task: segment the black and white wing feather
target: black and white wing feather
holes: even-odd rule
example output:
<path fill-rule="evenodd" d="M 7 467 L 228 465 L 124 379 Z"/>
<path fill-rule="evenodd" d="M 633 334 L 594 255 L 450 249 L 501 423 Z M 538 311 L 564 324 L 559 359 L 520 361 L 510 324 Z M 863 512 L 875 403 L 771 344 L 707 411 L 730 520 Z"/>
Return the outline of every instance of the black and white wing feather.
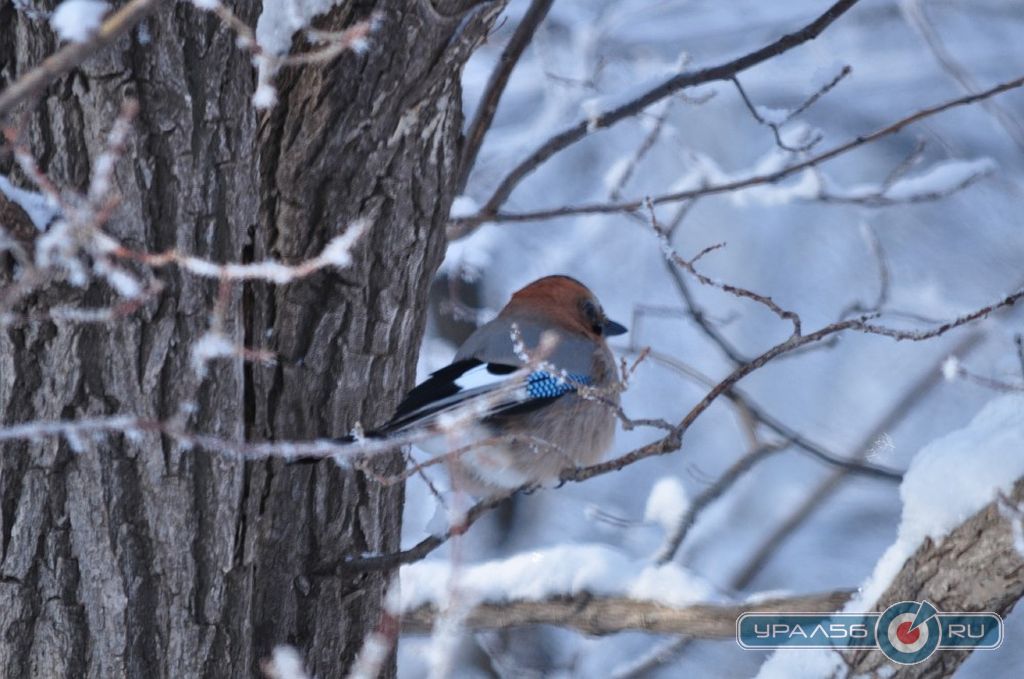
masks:
<path fill-rule="evenodd" d="M 520 366 L 497 363 L 486 363 L 474 357 L 457 361 L 433 373 L 430 377 L 410 391 L 400 404 L 392 420 L 377 433 L 386 435 L 413 427 L 428 427 L 436 423 L 440 417 L 462 407 L 477 408 L 482 422 L 491 418 L 536 410 L 575 390 L 578 384 L 589 384 L 589 377 L 580 375 L 556 375 L 540 369 L 524 374 Z"/>

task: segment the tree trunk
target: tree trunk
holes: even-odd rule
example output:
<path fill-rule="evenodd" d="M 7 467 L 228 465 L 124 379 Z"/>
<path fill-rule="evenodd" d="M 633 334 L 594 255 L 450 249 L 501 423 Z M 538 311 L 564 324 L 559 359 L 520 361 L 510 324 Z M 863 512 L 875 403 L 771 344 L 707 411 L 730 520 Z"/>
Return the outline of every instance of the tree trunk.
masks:
<path fill-rule="evenodd" d="M 156 251 L 172 248 L 216 261 L 301 260 L 312 256 L 356 218 L 367 217 L 370 228 L 353 250 L 354 265 L 345 271 L 325 270 L 289 285 L 235 284 L 226 312 L 229 333 L 241 344 L 278 351 L 276 367 L 220 360 L 201 381 L 190 367 L 191 343 L 207 329 L 219 284 L 168 268 L 158 271 L 166 290 L 137 313 L 108 326 L 43 322 L 0 329 L 0 424 L 129 412 L 166 420 L 186 406 L 189 428 L 240 440 L 284 440 L 343 434 L 357 420 L 377 425 L 412 381 L 429 282 L 442 256 L 462 121 L 459 76 L 464 61 L 486 33 L 502 2 L 481 8 L 384 1 L 338 7 L 317 25 L 337 29 L 378 11 L 380 20 L 368 52 L 280 73 L 278 106 L 262 116 L 250 104 L 255 80 L 250 58 L 217 19 L 185 3 L 165 2 L 142 26 L 53 85 L 23 119 L 32 150 L 52 180 L 82 190 L 111 123 L 127 97 L 139 99 L 141 112 L 115 178 L 123 203 L 106 230 L 133 248 Z M 179 445 L 156 434 L 86 441 L 80 453 L 58 438 L 4 445 L 0 461 L 0 665 L 9 677 L 253 676 L 276 643 L 295 644 L 317 677 L 341 676 L 376 623 L 388 574 L 316 575 L 349 555 L 397 548 L 403 493 L 330 463 L 294 467 L 277 460 L 246 463 Z M 0 85 L 6 86 L 59 47 L 46 22 L 0 0 Z M 28 310 L 59 304 L 106 305 L 113 299 L 103 283 L 80 289 L 56 285 L 27 299 Z M 235 11 L 254 26 L 259 8 L 240 2 Z M 402 463 L 397 454 L 378 461 L 393 470 Z M 0 170 L 23 180 L 4 157 Z"/>

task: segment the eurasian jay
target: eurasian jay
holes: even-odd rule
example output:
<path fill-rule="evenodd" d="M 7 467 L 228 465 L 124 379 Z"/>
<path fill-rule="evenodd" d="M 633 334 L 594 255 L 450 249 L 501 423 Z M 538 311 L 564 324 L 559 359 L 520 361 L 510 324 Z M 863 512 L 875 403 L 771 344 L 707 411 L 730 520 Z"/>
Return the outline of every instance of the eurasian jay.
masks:
<path fill-rule="evenodd" d="M 614 358 L 604 338 L 628 332 L 623 325 L 608 319 L 594 294 L 578 280 L 557 274 L 536 280 L 518 291 L 494 319 L 477 329 L 461 346 L 451 364 L 435 372 L 408 393 L 389 422 L 366 436 L 387 438 L 418 432 L 433 432 L 415 445 L 435 455 L 453 453 L 452 466 L 456 484 L 480 496 L 530 483 L 556 480 L 563 469 L 591 464 L 599 460 L 610 446 L 614 435 L 619 384 Z"/>

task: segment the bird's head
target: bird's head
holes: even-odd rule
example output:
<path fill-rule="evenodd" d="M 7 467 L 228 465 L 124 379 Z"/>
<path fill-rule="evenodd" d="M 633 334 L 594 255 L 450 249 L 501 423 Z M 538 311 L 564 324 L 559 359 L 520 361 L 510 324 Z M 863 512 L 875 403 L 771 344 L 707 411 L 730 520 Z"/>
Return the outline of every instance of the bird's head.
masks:
<path fill-rule="evenodd" d="M 628 332 L 626 327 L 608 318 L 596 296 L 584 285 L 574 278 L 562 275 L 553 275 L 536 280 L 514 293 L 503 313 L 543 319 L 554 326 L 564 330 L 593 337 L 610 337 Z"/>

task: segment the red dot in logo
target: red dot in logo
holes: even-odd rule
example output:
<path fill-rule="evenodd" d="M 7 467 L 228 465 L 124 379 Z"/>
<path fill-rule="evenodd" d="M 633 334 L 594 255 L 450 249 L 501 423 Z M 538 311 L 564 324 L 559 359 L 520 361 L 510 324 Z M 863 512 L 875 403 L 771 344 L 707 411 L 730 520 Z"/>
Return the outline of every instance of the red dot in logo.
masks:
<path fill-rule="evenodd" d="M 896 636 L 901 643 L 909 645 L 913 644 L 920 638 L 920 627 L 911 631 L 912 621 L 905 621 L 899 625 L 896 631 Z"/>

